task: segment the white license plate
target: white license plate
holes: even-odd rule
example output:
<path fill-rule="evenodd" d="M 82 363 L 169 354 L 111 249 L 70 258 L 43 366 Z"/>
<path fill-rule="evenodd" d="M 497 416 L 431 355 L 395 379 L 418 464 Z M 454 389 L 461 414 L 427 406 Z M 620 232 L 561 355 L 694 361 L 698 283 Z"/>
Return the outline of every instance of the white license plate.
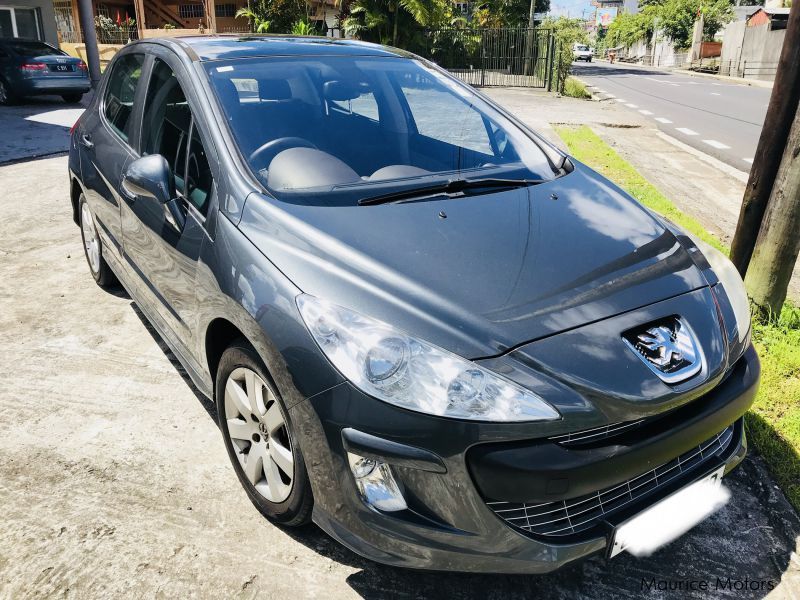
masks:
<path fill-rule="evenodd" d="M 613 557 L 623 551 L 627 551 L 637 556 L 646 556 L 680 536 L 691 528 L 727 503 L 731 493 L 721 483 L 725 466 L 721 467 L 715 471 L 658 502 L 615 528 L 613 535 L 609 557 Z"/>

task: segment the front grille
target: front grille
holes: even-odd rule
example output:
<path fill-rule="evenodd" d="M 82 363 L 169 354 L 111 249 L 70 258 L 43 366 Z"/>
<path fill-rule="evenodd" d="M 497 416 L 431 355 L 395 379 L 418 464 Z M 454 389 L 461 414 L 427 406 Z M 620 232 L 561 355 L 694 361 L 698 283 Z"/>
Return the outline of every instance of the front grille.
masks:
<path fill-rule="evenodd" d="M 600 427 L 551 437 L 549 439 L 563 446 L 574 446 L 600 441 L 634 429 L 638 427 L 644 423 L 644 418 L 639 420 L 630 422 L 616 423 Z"/>
<path fill-rule="evenodd" d="M 652 470 L 620 484 L 582 497 L 554 502 L 533 504 L 512 502 L 487 502 L 489 508 L 510 525 L 527 533 L 543 536 L 564 536 L 586 531 L 627 505 L 701 465 L 708 459 L 721 454 L 727 449 L 733 438 L 734 426 L 731 425 L 717 435 L 682 455 Z"/>

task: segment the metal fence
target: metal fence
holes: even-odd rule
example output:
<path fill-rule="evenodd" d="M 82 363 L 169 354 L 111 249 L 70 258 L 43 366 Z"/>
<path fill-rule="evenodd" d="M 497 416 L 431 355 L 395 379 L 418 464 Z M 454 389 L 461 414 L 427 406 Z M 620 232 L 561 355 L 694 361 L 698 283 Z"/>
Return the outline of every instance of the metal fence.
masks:
<path fill-rule="evenodd" d="M 448 70 L 470 85 L 479 87 L 488 86 L 507 86 L 545 88 L 550 89 L 556 52 L 555 36 L 551 30 L 540 28 L 492 29 L 472 30 L 451 28 L 426 31 L 426 48 L 419 53 Z"/>
<path fill-rule="evenodd" d="M 111 28 L 106 28 L 96 27 L 97 42 L 101 44 L 107 44 L 124 45 L 139 38 L 139 33 L 136 26 L 115 26 Z M 59 43 L 69 43 L 82 44 L 84 41 L 82 32 L 72 31 L 58 31 Z"/>

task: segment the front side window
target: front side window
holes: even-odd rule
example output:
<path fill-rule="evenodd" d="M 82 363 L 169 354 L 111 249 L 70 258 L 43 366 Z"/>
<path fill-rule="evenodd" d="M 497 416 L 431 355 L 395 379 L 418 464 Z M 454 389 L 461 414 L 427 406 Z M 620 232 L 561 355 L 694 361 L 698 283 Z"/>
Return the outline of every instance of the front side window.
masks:
<path fill-rule="evenodd" d="M 207 211 L 212 188 L 213 179 L 204 147 L 197 127 L 180 83 L 171 68 L 163 61 L 156 59 L 153 69 L 145 103 L 142 136 L 142 154 L 159 154 L 165 157 L 175 177 L 176 191 L 204 215 Z"/>
<path fill-rule="evenodd" d="M 551 179 L 556 175 L 547 156 L 534 140 L 466 86 L 418 60 L 390 57 L 327 56 L 267 57 L 205 63 L 207 72 L 238 146 L 256 176 L 274 195 L 287 201 L 351 204 L 380 192 L 378 188 L 427 185 L 459 178 L 509 178 L 529 180 Z"/>
<path fill-rule="evenodd" d="M 118 135 L 127 142 L 131 133 L 133 105 L 137 86 L 140 79 L 145 55 L 139 54 L 127 54 L 116 61 L 112 69 L 104 97 L 104 113 L 108 122 Z"/>

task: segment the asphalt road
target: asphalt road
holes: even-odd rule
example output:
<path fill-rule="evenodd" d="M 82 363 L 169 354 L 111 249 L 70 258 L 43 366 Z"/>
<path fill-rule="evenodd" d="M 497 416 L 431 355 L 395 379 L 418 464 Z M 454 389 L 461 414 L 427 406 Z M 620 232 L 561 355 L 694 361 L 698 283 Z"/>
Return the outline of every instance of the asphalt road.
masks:
<path fill-rule="evenodd" d="M 765 117 L 771 89 L 726 82 L 722 80 L 689 76 L 663 70 L 620 64 L 596 63 L 574 63 L 573 72 L 583 81 L 593 87 L 592 91 L 602 99 L 620 104 L 649 118 L 665 133 L 742 171 L 749 171 Z"/>

